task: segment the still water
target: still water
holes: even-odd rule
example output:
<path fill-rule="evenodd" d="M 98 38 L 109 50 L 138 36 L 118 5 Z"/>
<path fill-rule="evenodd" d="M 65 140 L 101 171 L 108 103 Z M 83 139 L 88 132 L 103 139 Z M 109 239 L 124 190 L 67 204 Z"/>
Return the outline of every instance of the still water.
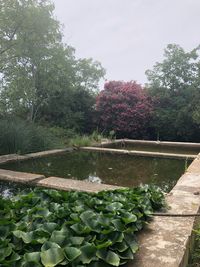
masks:
<path fill-rule="evenodd" d="M 75 151 L 65 154 L 25 161 L 5 164 L 0 166 L 1 168 L 18 171 L 44 174 L 46 177 L 53 176 L 74 179 L 91 181 L 92 182 L 104 183 L 114 185 L 133 187 L 141 184 L 147 184 L 152 183 L 160 186 L 163 190 L 168 191 L 173 187 L 180 176 L 184 173 L 185 169 L 190 162 L 185 160 L 141 157 L 137 156 L 109 154 L 96 152 Z"/>

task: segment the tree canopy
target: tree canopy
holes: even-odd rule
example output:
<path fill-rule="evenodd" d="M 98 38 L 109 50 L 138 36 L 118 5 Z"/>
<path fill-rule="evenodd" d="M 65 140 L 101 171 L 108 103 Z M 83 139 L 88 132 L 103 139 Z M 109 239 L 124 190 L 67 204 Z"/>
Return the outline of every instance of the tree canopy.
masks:
<path fill-rule="evenodd" d="M 96 107 L 99 114 L 99 124 L 101 129 L 107 132 L 114 130 L 118 137 L 144 138 L 146 136 L 148 127 L 149 120 L 151 116 L 151 111 L 152 109 L 150 100 L 143 88 L 140 85 L 133 81 L 129 82 L 116 81 L 112 81 L 105 84 L 104 89 L 100 93 L 97 99 Z"/>
<path fill-rule="evenodd" d="M 194 140 L 199 140 L 200 128 L 200 110 L 199 106 L 200 98 L 200 59 L 199 54 L 200 46 L 189 52 L 185 52 L 183 48 L 178 45 L 173 44 L 169 44 L 165 50 L 164 55 L 164 59 L 161 63 L 156 63 L 152 70 L 146 72 L 149 82 L 147 86 L 148 91 L 153 100 L 154 112 L 153 120 L 152 124 L 155 130 L 155 135 L 158 134 L 161 139 L 168 140 L 179 140 L 183 141 Z"/>
<path fill-rule="evenodd" d="M 55 18 L 53 14 L 54 6 L 50 0 L 0 0 L 0 8 L 1 12 L 0 25 L 0 75 L 1 79 L 0 96 L 0 115 L 14 114 L 30 121 L 46 121 L 48 124 L 50 118 L 52 124 L 67 127 L 76 123 L 75 128 L 80 128 L 77 123 L 84 120 L 91 109 L 94 103 L 99 80 L 104 76 L 105 72 L 100 63 L 91 59 L 76 59 L 74 48 L 62 42 L 62 34 L 60 24 Z M 75 102 L 78 102 L 79 109 L 74 109 Z M 58 114 L 60 117 L 59 122 L 57 119 Z M 55 110 L 55 98 L 56 104 L 57 110 Z"/>

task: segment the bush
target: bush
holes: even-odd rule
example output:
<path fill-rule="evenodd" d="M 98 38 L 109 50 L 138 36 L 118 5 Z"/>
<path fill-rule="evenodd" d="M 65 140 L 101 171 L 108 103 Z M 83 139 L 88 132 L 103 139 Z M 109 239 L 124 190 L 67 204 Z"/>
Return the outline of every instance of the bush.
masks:
<path fill-rule="evenodd" d="M 29 123 L 17 118 L 10 118 L 8 119 L 4 119 L 0 120 L 0 154 L 21 153 L 27 153 L 40 151 L 62 146 L 60 140 L 54 136 L 50 132 L 47 128 L 42 127 L 35 124 Z"/>
<path fill-rule="evenodd" d="M 141 86 L 135 82 L 112 81 L 105 84 L 104 89 L 100 93 L 97 99 L 96 106 L 97 110 L 99 114 L 99 120 L 100 128 L 104 131 L 109 132 L 113 130 L 116 134 L 117 138 L 118 137 L 144 138 L 147 134 L 148 130 L 148 126 L 151 115 L 152 108 L 150 100 L 145 92 Z"/>

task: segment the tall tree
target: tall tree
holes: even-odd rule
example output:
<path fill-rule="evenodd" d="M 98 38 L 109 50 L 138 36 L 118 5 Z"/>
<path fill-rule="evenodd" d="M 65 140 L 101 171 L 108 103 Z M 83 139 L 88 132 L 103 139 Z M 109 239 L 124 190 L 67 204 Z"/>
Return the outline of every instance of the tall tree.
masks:
<path fill-rule="evenodd" d="M 99 124 L 101 129 L 107 132 L 114 130 L 118 137 L 143 138 L 147 137 L 148 128 L 149 120 L 150 120 L 152 107 L 151 106 L 151 102 L 148 96 L 141 86 L 135 82 L 109 81 L 111 82 L 106 83 L 103 90 L 100 93 L 97 98 L 96 107 L 99 114 Z"/>
<path fill-rule="evenodd" d="M 152 70 L 148 70 L 146 73 L 149 81 L 147 88 L 154 101 L 154 115 L 153 126 L 155 129 L 155 135 L 157 134 L 161 139 L 176 140 L 180 140 L 184 141 L 189 140 L 199 140 L 200 126 L 199 106 L 200 98 L 200 66 L 199 51 L 200 47 L 198 47 L 189 52 L 185 52 L 184 49 L 177 45 L 173 44 L 169 44 L 165 50 L 164 55 L 164 60 L 160 63 L 156 63 Z"/>
<path fill-rule="evenodd" d="M 87 91 L 92 94 L 97 87 L 99 80 L 104 74 L 104 70 L 100 63 L 96 62 L 91 59 L 76 59 L 73 47 L 62 44 L 62 35 L 59 22 L 53 16 L 54 6 L 50 0 L 0 0 L 1 19 L 0 20 L 0 75 L 1 79 L 0 104 L 0 112 L 10 113 L 14 113 L 31 121 L 39 120 L 43 114 L 45 109 L 47 111 L 55 98 L 59 95 L 65 96 L 65 100 L 60 98 L 61 109 L 64 108 L 65 102 L 70 103 L 69 99 L 74 91 L 81 90 Z M 83 100 L 79 97 L 79 101 Z"/>

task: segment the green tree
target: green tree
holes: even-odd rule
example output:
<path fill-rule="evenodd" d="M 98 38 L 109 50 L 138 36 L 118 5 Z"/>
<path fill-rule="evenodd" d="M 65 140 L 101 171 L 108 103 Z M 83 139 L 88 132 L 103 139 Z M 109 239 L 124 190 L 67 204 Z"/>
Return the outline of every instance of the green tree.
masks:
<path fill-rule="evenodd" d="M 53 17 L 53 6 L 49 1 L 25 0 L 20 1 L 16 0 L 10 1 L 0 0 L 1 10 L 0 33 L 1 53 L 2 56 L 1 61 L 3 65 L 1 69 L 3 78 L 2 89 L 2 97 L 6 105 L 4 110 L 11 110 L 17 113 L 28 113 L 27 116 L 33 122 L 37 108 L 38 75 L 40 68 L 52 58 L 53 52 L 61 47 L 61 34 L 59 30 L 59 24 Z"/>
<path fill-rule="evenodd" d="M 96 62 L 91 59 L 76 59 L 74 48 L 62 43 L 62 34 L 59 23 L 53 16 L 54 6 L 51 1 L 45 0 L 0 0 L 1 17 L 0 22 L 0 75 L 1 79 L 0 98 L 0 113 L 5 114 L 12 113 L 30 121 L 44 121 L 49 116 L 43 112 L 50 110 L 56 114 L 55 106 L 52 106 L 56 98 L 56 106 L 66 114 L 62 117 L 64 121 L 72 112 L 81 117 L 85 110 L 75 110 L 70 107 L 71 99 L 73 104 L 76 93 L 82 90 L 92 97 L 97 87 L 99 81 L 103 76 L 105 72 L 100 63 Z M 67 127 L 71 124 L 63 121 L 61 124 Z M 81 102 L 84 98 L 79 98 L 75 100 Z M 58 124 L 56 119 L 53 123 Z"/>
<path fill-rule="evenodd" d="M 200 94 L 200 66 L 199 51 L 200 47 L 198 47 L 189 52 L 185 52 L 179 45 L 169 44 L 165 50 L 164 55 L 164 60 L 160 63 L 156 63 L 152 70 L 148 70 L 146 73 L 149 81 L 147 88 L 154 101 L 154 118 L 152 125 L 155 130 L 155 135 L 159 135 L 159 138 L 167 140 L 178 140 L 185 141 L 198 140 L 200 132 L 200 112 L 199 108 Z"/>

